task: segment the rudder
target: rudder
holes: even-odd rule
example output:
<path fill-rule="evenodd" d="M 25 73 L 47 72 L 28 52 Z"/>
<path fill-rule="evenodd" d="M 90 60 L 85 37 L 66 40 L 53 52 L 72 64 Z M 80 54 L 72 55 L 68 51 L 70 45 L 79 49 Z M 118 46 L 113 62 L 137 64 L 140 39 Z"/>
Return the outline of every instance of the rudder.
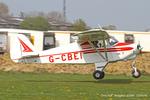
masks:
<path fill-rule="evenodd" d="M 19 62 L 19 60 L 26 57 L 38 55 L 38 54 L 34 47 L 30 41 L 25 35 L 21 34 L 14 34 L 10 36 L 10 55 L 11 59 L 15 62 Z"/>

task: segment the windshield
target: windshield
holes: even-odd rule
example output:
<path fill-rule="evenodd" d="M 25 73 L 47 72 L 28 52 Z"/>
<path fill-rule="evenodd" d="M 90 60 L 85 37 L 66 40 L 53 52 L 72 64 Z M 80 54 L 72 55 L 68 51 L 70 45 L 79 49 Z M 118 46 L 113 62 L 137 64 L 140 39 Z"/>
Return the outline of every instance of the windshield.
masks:
<path fill-rule="evenodd" d="M 118 41 L 119 40 L 116 40 L 112 35 L 109 39 L 109 44 L 112 45 L 116 44 Z"/>

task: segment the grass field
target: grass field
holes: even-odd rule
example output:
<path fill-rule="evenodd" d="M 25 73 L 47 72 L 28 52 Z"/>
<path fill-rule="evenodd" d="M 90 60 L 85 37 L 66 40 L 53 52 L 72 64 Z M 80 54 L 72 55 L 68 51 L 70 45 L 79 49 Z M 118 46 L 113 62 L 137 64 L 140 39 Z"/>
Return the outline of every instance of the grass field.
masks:
<path fill-rule="evenodd" d="M 98 81 L 94 80 L 91 75 L 73 74 L 64 74 L 34 73 L 28 73 L 8 72 L 0 72 L 0 100 L 121 100 L 119 99 L 126 100 L 149 100 L 150 96 L 150 76 L 146 75 L 145 75 L 138 79 L 135 79 L 130 76 L 118 75 L 106 75 L 105 79 Z"/>

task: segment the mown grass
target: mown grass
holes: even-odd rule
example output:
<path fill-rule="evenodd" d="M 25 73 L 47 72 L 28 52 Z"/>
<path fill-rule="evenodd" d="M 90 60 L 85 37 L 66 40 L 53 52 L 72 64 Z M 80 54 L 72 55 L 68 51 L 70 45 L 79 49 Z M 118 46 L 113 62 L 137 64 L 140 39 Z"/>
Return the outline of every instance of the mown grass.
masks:
<path fill-rule="evenodd" d="M 71 74 L 65 74 L 35 73 L 28 73 L 8 72 L 0 72 L 0 100 L 121 100 L 119 99 L 126 100 L 126 99 L 133 100 L 149 100 L 150 96 L 150 76 L 146 75 L 145 75 L 138 79 L 135 79 L 130 76 L 118 75 L 106 75 L 105 79 L 98 81 L 94 80 L 91 75 Z"/>

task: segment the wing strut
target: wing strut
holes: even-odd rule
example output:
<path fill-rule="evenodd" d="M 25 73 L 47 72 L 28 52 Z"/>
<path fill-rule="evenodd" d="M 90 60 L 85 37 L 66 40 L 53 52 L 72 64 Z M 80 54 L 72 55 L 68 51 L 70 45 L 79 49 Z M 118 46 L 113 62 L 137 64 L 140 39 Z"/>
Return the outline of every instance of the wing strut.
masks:
<path fill-rule="evenodd" d="M 106 58 L 105 58 L 107 62 L 108 60 L 107 50 L 105 40 L 103 38 L 104 47 L 104 51 L 105 55 Z"/>

